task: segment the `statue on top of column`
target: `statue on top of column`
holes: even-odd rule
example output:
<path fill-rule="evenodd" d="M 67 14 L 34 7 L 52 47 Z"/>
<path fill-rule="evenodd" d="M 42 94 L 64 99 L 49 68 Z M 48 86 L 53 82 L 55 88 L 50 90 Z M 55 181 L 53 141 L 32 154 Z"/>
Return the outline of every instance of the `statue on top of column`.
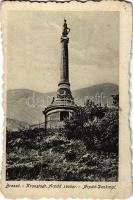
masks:
<path fill-rule="evenodd" d="M 69 35 L 70 30 L 71 29 L 67 27 L 66 19 L 64 19 L 64 23 L 63 27 L 64 27 L 62 34 L 63 37 L 67 37 L 68 33 Z"/>

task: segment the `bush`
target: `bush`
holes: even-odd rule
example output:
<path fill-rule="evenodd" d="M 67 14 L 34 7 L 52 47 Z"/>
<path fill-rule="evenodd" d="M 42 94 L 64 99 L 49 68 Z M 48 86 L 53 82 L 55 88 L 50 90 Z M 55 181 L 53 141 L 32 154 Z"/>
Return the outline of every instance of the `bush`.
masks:
<path fill-rule="evenodd" d="M 115 106 L 111 108 L 103 107 L 96 105 L 88 103 L 85 107 L 81 108 L 81 107 L 77 108 L 77 109 L 71 119 L 67 119 L 65 122 L 65 130 L 64 128 L 65 136 L 69 139 L 77 139 L 83 141 L 87 148 L 87 149 L 94 150 L 102 150 L 112 152 L 118 152 L 118 135 L 119 115 L 118 108 L 119 107 Z M 115 97 L 115 105 L 119 105 L 116 103 L 116 99 L 119 99 Z"/>

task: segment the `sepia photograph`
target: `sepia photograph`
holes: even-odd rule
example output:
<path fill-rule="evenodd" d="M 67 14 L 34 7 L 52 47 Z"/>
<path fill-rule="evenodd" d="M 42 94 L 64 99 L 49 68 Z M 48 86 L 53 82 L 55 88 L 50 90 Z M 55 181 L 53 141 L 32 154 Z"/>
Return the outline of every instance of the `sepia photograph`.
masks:
<path fill-rule="evenodd" d="M 49 2 L 49 3 L 11 2 L 4 1 L 2 5 L 2 31 L 4 62 L 4 69 L 3 106 L 5 115 L 3 149 L 3 162 L 2 167 L 1 190 L 4 195 L 9 198 L 69 198 L 100 198 L 105 199 L 118 198 L 123 199 L 128 197 L 131 193 L 132 189 L 131 166 L 131 142 L 129 121 L 130 107 L 129 89 L 130 77 L 129 68 L 131 51 L 132 23 L 132 9 L 130 4 L 124 2 L 108 1 L 79 3 L 81 2 L 59 3 Z"/>
<path fill-rule="evenodd" d="M 16 13 L 9 12 L 8 30 L 9 38 L 8 48 L 7 79 L 7 95 L 6 128 L 7 135 L 6 142 L 6 151 L 7 155 L 6 162 L 6 180 L 39 180 L 62 181 L 118 181 L 118 170 L 119 162 L 118 158 L 119 138 L 119 79 L 118 75 L 119 69 L 119 12 L 50 12 L 42 12 L 38 11 L 34 12 L 22 11 L 17 17 L 17 23 L 13 24 Z M 11 37 L 15 39 L 16 43 L 12 43 Z"/>

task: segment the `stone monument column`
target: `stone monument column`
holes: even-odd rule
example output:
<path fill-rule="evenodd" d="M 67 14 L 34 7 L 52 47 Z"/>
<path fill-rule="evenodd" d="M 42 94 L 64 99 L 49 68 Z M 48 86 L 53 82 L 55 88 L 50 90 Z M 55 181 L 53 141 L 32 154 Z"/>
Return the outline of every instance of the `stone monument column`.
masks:
<path fill-rule="evenodd" d="M 69 58 L 68 51 L 68 47 L 69 37 L 68 39 L 67 35 L 62 35 L 61 40 L 61 46 L 62 44 L 61 53 L 61 59 L 60 74 L 60 83 L 69 83 Z M 64 25 L 65 27 L 65 23 L 66 23 L 65 21 Z"/>
<path fill-rule="evenodd" d="M 58 85 L 58 95 L 60 95 L 60 96 L 64 94 L 67 98 L 72 98 L 70 89 L 69 76 L 69 59 L 68 46 L 69 40 L 68 35 L 70 31 L 70 28 L 68 28 L 66 20 L 64 18 L 63 33 L 62 31 L 61 42 L 61 58 L 60 75 L 60 81 Z"/>
<path fill-rule="evenodd" d="M 60 78 L 58 86 L 57 94 L 55 98 L 54 97 L 51 103 L 48 107 L 47 106 L 43 112 L 43 113 L 45 116 L 45 129 L 50 128 L 59 128 L 57 127 L 63 128 L 65 123 L 64 122 L 65 119 L 70 117 L 77 107 L 77 106 L 75 103 L 71 93 L 69 79 L 69 65 L 68 50 L 68 46 L 69 40 L 68 35 L 70 31 L 70 30 L 67 26 L 66 20 L 64 19 L 63 31 L 61 37 L 61 59 L 60 74 Z"/>

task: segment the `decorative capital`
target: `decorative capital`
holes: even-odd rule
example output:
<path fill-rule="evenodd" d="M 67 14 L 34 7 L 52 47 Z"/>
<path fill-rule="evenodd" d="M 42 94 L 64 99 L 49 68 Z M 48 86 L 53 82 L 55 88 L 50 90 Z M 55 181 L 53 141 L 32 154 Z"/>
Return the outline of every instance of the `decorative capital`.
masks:
<path fill-rule="evenodd" d="M 63 28 L 62 37 L 67 37 L 68 33 L 69 35 L 70 30 L 71 29 L 67 27 L 67 22 L 65 18 L 64 19 L 64 23 Z"/>

